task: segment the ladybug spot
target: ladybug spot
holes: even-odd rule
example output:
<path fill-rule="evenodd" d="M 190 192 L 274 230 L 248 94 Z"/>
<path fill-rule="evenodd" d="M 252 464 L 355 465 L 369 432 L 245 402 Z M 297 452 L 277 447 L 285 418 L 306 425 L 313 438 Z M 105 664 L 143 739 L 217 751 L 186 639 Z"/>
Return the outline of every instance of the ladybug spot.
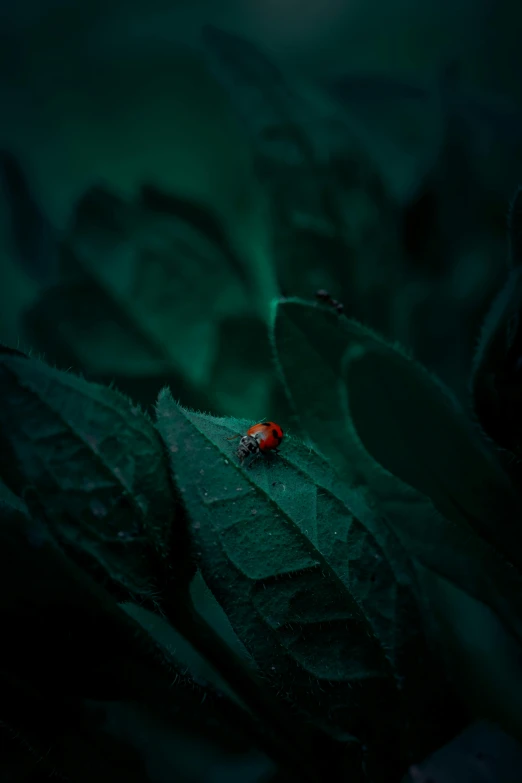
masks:
<path fill-rule="evenodd" d="M 276 429 L 272 429 L 272 433 L 273 437 L 277 439 L 277 440 L 281 440 L 281 436 L 280 435 Z"/>

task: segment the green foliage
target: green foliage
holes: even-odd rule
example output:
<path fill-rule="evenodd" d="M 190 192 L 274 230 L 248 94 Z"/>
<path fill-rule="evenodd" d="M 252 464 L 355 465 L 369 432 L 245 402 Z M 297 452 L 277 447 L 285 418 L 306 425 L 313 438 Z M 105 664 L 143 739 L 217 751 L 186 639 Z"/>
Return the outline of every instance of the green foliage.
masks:
<path fill-rule="evenodd" d="M 176 502 L 164 462 L 162 445 L 152 424 L 142 412 L 121 394 L 107 388 L 88 383 L 73 374 L 56 370 L 40 361 L 4 351 L 0 357 L 0 380 L 3 396 L 0 417 L 2 442 L 0 472 L 9 488 L 19 496 L 29 492 L 28 500 L 44 506 L 54 534 L 72 556 L 105 578 L 121 596 L 152 600 L 162 580 L 188 579 L 190 574 L 180 525 L 174 525 Z"/>
<path fill-rule="evenodd" d="M 376 783 L 400 776 L 409 765 L 449 739 L 472 714 L 488 717 L 522 739 L 519 691 L 508 684 L 519 674 L 522 633 L 522 580 L 516 527 L 520 501 L 507 477 L 447 390 L 401 350 L 326 307 L 289 299 L 276 304 L 271 326 L 275 365 L 306 441 L 287 433 L 281 451 L 246 465 L 238 463 L 236 436 L 248 430 L 249 420 L 217 417 L 184 409 L 165 388 L 156 405 L 156 424 L 120 393 L 51 367 L 16 350 L 4 348 L 0 363 L 2 446 L 1 454 L 4 579 L 2 621 L 11 641 L 3 649 L 2 668 L 8 672 L 6 725 L 37 749 L 49 741 L 57 758 L 74 756 L 60 720 L 40 731 L 37 715 L 28 723 L 16 704 L 44 704 L 50 687 L 59 691 L 64 713 L 74 708 L 82 744 L 77 756 L 91 752 L 94 765 L 100 748 L 98 776 L 111 775 L 106 758 L 144 759 L 133 737 L 115 745 L 85 701 L 133 703 L 156 714 L 176 733 L 183 709 L 183 731 L 210 733 L 221 746 L 229 741 L 229 728 L 220 739 L 193 704 L 194 687 L 241 740 L 241 750 L 254 744 L 272 758 L 284 774 L 320 781 L 326 755 L 336 777 Z M 124 613 L 105 589 L 117 597 L 150 605 L 209 663 L 233 700 L 181 673 L 132 604 Z M 197 566 L 248 656 L 214 630 L 192 605 L 187 585 Z M 28 634 L 42 634 L 47 631 L 37 666 L 31 664 Z M 172 695 L 164 683 L 175 667 L 178 687 Z"/>
<path fill-rule="evenodd" d="M 131 318 L 145 337 L 153 341 L 163 357 L 194 382 L 207 378 L 215 349 L 214 321 L 231 312 L 245 312 L 250 291 L 249 280 L 244 269 L 231 251 L 206 211 L 195 206 L 182 212 L 175 199 L 151 200 L 147 192 L 135 203 L 128 204 L 109 193 L 93 190 L 79 203 L 62 260 L 62 276 L 76 279 L 92 275 Z M 195 288 L 199 291 L 196 300 L 192 295 Z"/>
<path fill-rule="evenodd" d="M 278 304 L 274 318 L 274 340 L 280 370 L 293 403 L 312 440 L 337 469 L 338 474 L 368 493 L 383 530 L 388 529 L 417 570 L 421 567 L 423 596 L 430 601 L 432 613 L 445 619 L 435 635 L 446 659 L 449 646 L 464 662 L 468 674 L 467 697 L 474 688 L 474 705 L 521 736 L 518 702 L 503 684 L 504 697 L 492 702 L 484 679 L 519 669 L 508 662 L 519 655 L 521 637 L 521 572 L 508 564 L 508 560 L 520 567 L 519 500 L 510 483 L 445 389 L 403 353 L 389 345 L 368 330 L 321 307 L 293 301 Z M 489 655 L 486 666 L 477 666 L 481 653 L 468 644 L 461 630 L 461 612 L 469 612 L 472 605 L 480 607 L 474 613 L 474 637 L 492 637 L 492 624 L 504 641 L 506 657 Z M 461 608 L 456 613 L 451 601 L 458 593 L 462 597 L 454 603 Z M 430 625 L 430 614 L 423 619 Z"/>
<path fill-rule="evenodd" d="M 277 292 L 271 281 L 271 266 L 261 254 L 239 255 L 213 211 L 189 200 L 146 187 L 134 202 L 129 203 L 101 188 L 92 189 L 80 200 L 61 250 L 61 277 L 58 283 L 43 290 L 33 305 L 24 314 L 24 332 L 31 345 L 43 350 L 49 361 L 84 372 L 90 380 L 112 384 L 145 407 L 153 407 L 160 387 L 170 384 L 186 405 L 243 414 L 255 407 L 284 407 L 284 395 L 276 388 L 270 368 L 270 351 L 266 317 L 270 298 Z"/>
<path fill-rule="evenodd" d="M 303 97 L 282 71 L 251 41 L 207 24 L 203 33 L 212 71 L 230 95 L 234 107 L 251 137 L 256 170 L 267 197 L 275 268 L 280 289 L 284 295 L 310 297 L 317 289 L 326 288 L 342 299 L 353 317 L 368 319 L 380 329 L 388 329 L 390 318 L 390 289 L 399 284 L 402 268 L 396 209 L 366 151 L 349 126 L 337 113 L 334 118 L 326 117 L 312 101 Z M 343 137 L 342 149 L 334 140 L 333 126 Z"/>
<path fill-rule="evenodd" d="M 136 701 L 170 721 L 169 696 L 161 682 L 169 663 L 145 626 L 140 629 L 83 570 L 118 596 L 151 603 L 213 667 L 248 713 L 204 685 L 209 701 L 232 725 L 245 724 L 248 736 L 283 768 L 315 781 L 321 778 L 325 753 L 337 775 L 381 783 L 450 738 L 470 714 L 484 714 L 522 738 L 518 691 L 509 689 L 510 676 L 517 674 L 522 631 L 522 577 L 517 568 L 516 532 L 508 522 L 517 514 L 517 498 L 509 482 L 447 391 L 409 357 L 368 330 L 322 306 L 291 300 L 276 305 L 272 326 L 273 344 L 284 386 L 309 442 L 287 435 L 280 455 L 268 455 L 246 467 L 237 461 L 235 436 L 246 431 L 250 421 L 192 412 L 176 403 L 165 388 L 156 407 L 156 426 L 124 396 L 8 348 L 1 356 L 3 514 L 5 601 L 1 613 L 12 642 L 2 651 L 12 702 L 46 699 L 41 680 L 74 699 Z M 186 587 L 196 564 L 251 658 L 240 656 L 193 608 Z M 28 640 L 14 629 L 21 619 L 28 634 L 45 625 L 48 632 L 38 666 L 30 667 Z M 91 725 L 95 749 L 108 742 L 88 708 L 79 704 L 80 726 Z M 469 638 L 503 639 L 499 655 L 476 651 Z M 15 710 L 12 730 L 43 741 L 37 725 L 25 725 Z M 59 754 L 64 728 L 57 725 L 49 741 Z M 173 701 L 184 706 L 187 693 L 182 688 Z M 16 563 L 22 556 L 31 578 Z M 66 672 L 83 672 L 77 682 Z M 34 584 L 46 584 L 35 596 Z M 462 626 L 462 612 L 472 625 Z"/>
<path fill-rule="evenodd" d="M 422 367 L 367 329 L 324 308 L 297 301 L 278 303 L 274 314 L 273 335 L 278 360 L 288 392 L 304 426 L 316 444 L 349 479 L 366 481 L 378 498 L 414 498 L 408 490 L 401 487 L 402 481 L 431 498 L 437 509 L 456 523 L 468 525 L 483 535 L 520 566 L 522 557 L 518 552 L 521 537 L 515 520 L 522 514 L 522 503 L 494 455 L 481 440 L 451 394 Z"/>
<path fill-rule="evenodd" d="M 27 780 L 37 766 L 68 781 L 129 779 L 157 783 L 167 780 L 225 780 L 394 783 L 408 767 L 446 742 L 472 718 L 485 716 L 522 741 L 522 591 L 520 362 L 520 192 L 510 216 L 511 267 L 506 285 L 486 322 L 472 375 L 476 415 L 491 444 L 446 386 L 393 341 L 418 346 L 430 369 L 446 367 L 458 392 L 466 375 L 467 337 L 474 329 L 494 273 L 489 245 L 475 239 L 472 204 L 461 214 L 455 209 L 472 175 L 448 107 L 437 172 L 427 171 L 404 214 L 346 124 L 297 92 L 277 66 L 248 41 L 208 26 L 204 43 L 250 134 L 259 187 L 238 206 L 238 215 L 259 211 L 257 231 L 226 225 L 215 207 L 146 185 L 125 199 L 108 188 L 92 187 L 80 198 L 60 245 L 60 275 L 38 274 L 38 232 L 26 243 L 22 214 L 47 225 L 43 210 L 36 213 L 23 172 L 11 228 L 17 233 L 19 262 L 46 283 L 21 319 L 22 334 L 46 357 L 46 363 L 4 346 L 0 351 L 0 737 L 0 778 Z M 235 438 L 264 416 L 279 422 L 286 433 L 280 452 L 240 465 Z M 343 301 L 350 320 L 308 300 L 321 287 Z M 341 149 L 333 142 L 333 125 L 345 142 Z M 425 237 L 414 235 L 424 220 Z M 475 282 L 464 279 L 473 265 Z"/>
<path fill-rule="evenodd" d="M 421 751 L 437 730 L 431 717 L 446 702 L 423 639 L 414 591 L 415 575 L 390 536 L 384 549 L 377 518 L 360 494 L 338 480 L 323 458 L 298 440 L 288 440 L 282 457 L 267 458 L 265 463 L 246 470 L 240 468 L 228 438 L 248 427 L 246 422 L 219 419 L 182 410 L 165 391 L 158 401 L 158 426 L 167 444 L 174 474 L 192 523 L 192 535 L 202 573 L 270 684 L 312 720 L 337 736 L 349 731 L 384 757 L 389 769 L 406 764 L 402 752 Z M 418 691 L 423 690 L 423 720 L 419 720 Z M 410 719 L 416 704 L 416 721 Z"/>

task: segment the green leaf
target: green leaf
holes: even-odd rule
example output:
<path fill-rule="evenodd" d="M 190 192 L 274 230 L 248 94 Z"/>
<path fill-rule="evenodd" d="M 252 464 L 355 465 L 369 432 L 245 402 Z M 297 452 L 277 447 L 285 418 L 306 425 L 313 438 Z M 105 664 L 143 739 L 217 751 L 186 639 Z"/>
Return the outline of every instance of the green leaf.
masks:
<path fill-rule="evenodd" d="M 216 410 L 226 415 L 262 415 L 262 411 L 271 410 L 275 416 L 280 416 L 282 407 L 287 414 L 288 404 L 281 385 L 273 372 L 269 334 L 267 323 L 255 315 L 225 318 L 217 328 L 218 342 L 216 357 L 210 372 L 210 383 L 203 388 L 194 386 L 177 371 L 159 345 L 141 331 L 136 323 L 94 278 L 86 273 L 85 280 L 64 282 L 47 290 L 25 315 L 25 332 L 29 342 L 45 353 L 47 361 L 84 372 L 90 380 L 107 385 L 112 384 L 135 401 L 148 408 L 156 403 L 159 390 L 167 385 L 176 390 L 176 398 L 185 406 L 202 410 Z"/>
<path fill-rule="evenodd" d="M 274 419 L 288 418 L 290 411 L 284 390 L 273 370 L 270 336 L 267 323 L 256 317 L 225 318 L 219 328 L 219 346 L 216 361 L 211 374 L 210 387 L 212 391 L 214 405 L 185 405 L 177 386 L 172 383 L 166 384 L 176 390 L 176 398 L 185 407 L 201 410 L 210 410 L 240 418 L 245 417 L 261 418 L 268 410 Z"/>
<path fill-rule="evenodd" d="M 12 492 L 20 496 L 26 492 L 44 507 L 54 534 L 75 559 L 109 584 L 124 598 L 131 596 L 153 602 L 157 591 L 165 581 L 187 582 L 192 572 L 184 537 L 184 526 L 175 522 L 175 502 L 161 440 L 148 418 L 127 399 L 115 391 L 89 383 L 70 373 L 58 371 L 39 361 L 5 353 L 0 353 L 1 426 L 0 474 Z"/>
<path fill-rule="evenodd" d="M 261 668 L 267 680 L 312 721 L 334 734 L 349 732 L 368 744 L 374 761 L 381 754 L 400 770 L 413 750 L 429 746 L 438 730 L 431 719 L 446 698 L 423 640 L 419 611 L 415 599 L 415 576 L 399 545 L 359 494 L 340 482 L 318 453 L 290 437 L 283 444 L 281 456 L 270 456 L 246 469 L 240 467 L 235 455 L 236 445 L 226 439 L 248 428 L 245 421 L 218 419 L 182 410 L 165 390 L 158 401 L 158 425 L 171 455 L 172 470 L 190 517 L 194 547 L 204 577 L 227 614 L 235 630 Z"/>
<path fill-rule="evenodd" d="M 9 253 L 20 268 L 40 285 L 46 285 L 55 278 L 56 270 L 57 246 L 57 232 L 39 203 L 33 188 L 32 178 L 26 169 L 26 162 L 8 149 L 0 149 L 0 187 L 5 197 L 2 211 L 5 218 L 4 241 Z"/>
<path fill-rule="evenodd" d="M 146 185 L 141 188 L 140 195 L 140 202 L 145 209 L 159 215 L 170 217 L 179 223 L 183 222 L 202 234 L 222 255 L 229 268 L 242 283 L 247 291 L 253 292 L 250 288 L 251 283 L 242 259 L 236 255 L 226 231 L 217 214 L 210 207 L 172 193 L 166 193 L 151 185 Z"/>
<path fill-rule="evenodd" d="M 336 158 L 325 163 L 289 171 L 280 167 L 265 167 L 266 186 L 269 190 L 274 230 L 274 250 L 281 290 L 285 296 L 311 298 L 318 289 L 325 289 L 344 304 L 346 313 L 384 329 L 389 329 L 393 301 L 390 297 L 390 290 L 396 291 L 401 284 L 402 264 L 395 220 L 395 208 L 386 196 L 371 164 L 356 145 L 356 152 L 344 158 Z"/>
<path fill-rule="evenodd" d="M 232 98 L 234 105 L 262 154 L 288 163 L 307 162 L 315 158 L 317 141 L 309 126 L 312 118 L 309 107 L 288 83 L 280 69 L 252 41 L 225 31 L 213 25 L 206 24 L 202 31 L 203 41 L 208 52 L 212 71 Z"/>
<path fill-rule="evenodd" d="M 96 188 L 87 193 L 78 204 L 73 223 L 66 241 L 62 269 L 65 276 L 77 279 L 92 275 L 126 313 L 146 339 L 153 342 L 174 367 L 195 384 L 206 382 L 216 351 L 216 324 L 225 315 L 246 313 L 261 305 L 244 265 L 226 243 L 216 220 L 205 208 L 177 199 L 172 206 L 167 195 L 162 198 L 149 188 L 138 202 L 127 203 L 107 191 Z M 178 204 L 186 204 L 183 211 Z"/>
<path fill-rule="evenodd" d="M 275 343 L 284 378 L 294 404 L 311 437 L 341 475 L 364 492 L 383 526 L 395 535 L 413 565 L 420 564 L 428 572 L 446 580 L 463 593 L 491 608 L 519 646 L 522 642 L 522 576 L 506 561 L 521 562 L 515 526 L 520 516 L 517 499 L 508 482 L 447 393 L 422 368 L 359 325 L 337 317 L 323 309 L 294 301 L 278 306 L 274 328 Z M 445 510 L 449 518 L 443 517 L 419 488 L 433 495 L 433 501 Z M 483 538 L 493 539 L 503 551 L 502 557 Z M 474 490 L 484 502 L 484 508 L 477 504 Z M 480 477 L 487 490 L 477 484 L 476 475 Z M 425 615 L 426 625 L 430 626 L 430 613 Z M 404 478 L 419 486 L 405 484 Z"/>
<path fill-rule="evenodd" d="M 276 382 L 272 370 L 269 335 L 266 323 L 256 317 L 226 318 L 220 326 L 218 351 L 211 376 L 211 387 L 217 399 L 219 412 L 240 417 L 261 411 L 269 410 L 273 388 Z"/>
<path fill-rule="evenodd" d="M 279 302 L 275 314 L 274 341 L 279 363 L 288 392 L 310 437 L 348 480 L 366 483 L 377 499 L 388 501 L 428 496 L 439 511 L 456 524 L 476 531 L 512 561 L 522 567 L 522 542 L 517 521 L 522 514 L 522 503 L 497 460 L 447 389 L 401 350 L 388 344 L 365 327 L 319 307 L 297 301 Z"/>
<path fill-rule="evenodd" d="M 267 193 L 273 237 L 273 251 L 280 290 L 286 296 L 312 296 L 319 288 L 327 289 L 345 304 L 347 311 L 359 318 L 371 318 L 374 324 L 383 328 L 388 327 L 390 286 L 399 282 L 401 264 L 395 207 L 386 193 L 374 163 L 352 129 L 340 117 L 326 118 L 322 109 L 294 87 L 277 65 L 251 41 L 208 24 L 203 29 L 203 39 L 210 56 L 211 68 L 225 88 L 253 140 L 257 173 Z"/>
<path fill-rule="evenodd" d="M 166 351 L 152 338 L 142 331 L 130 315 L 110 295 L 88 271 L 82 281 L 68 281 L 46 289 L 41 296 L 24 316 L 25 331 L 31 344 L 36 346 L 64 367 L 72 363 L 88 372 L 108 375 L 112 373 L 135 375 L 165 372 L 171 365 Z"/>
<path fill-rule="evenodd" d="M 158 391 L 168 383 L 175 389 L 179 398 L 184 404 L 203 409 L 215 408 L 215 404 L 209 395 L 194 386 L 176 370 L 163 347 L 140 329 L 139 325 L 123 307 L 85 270 L 85 277 L 79 281 L 68 281 L 46 289 L 37 301 L 23 316 L 24 330 L 29 343 L 42 351 L 50 363 L 84 372 L 90 380 L 105 385 L 113 384 L 116 388 L 146 408 L 156 404 Z"/>

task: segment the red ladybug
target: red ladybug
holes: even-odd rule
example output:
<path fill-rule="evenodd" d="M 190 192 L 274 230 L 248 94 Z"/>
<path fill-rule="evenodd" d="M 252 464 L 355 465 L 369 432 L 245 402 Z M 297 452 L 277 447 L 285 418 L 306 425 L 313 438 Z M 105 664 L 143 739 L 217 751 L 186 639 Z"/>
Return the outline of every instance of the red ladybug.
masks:
<path fill-rule="evenodd" d="M 237 456 L 242 464 L 245 459 L 249 458 L 253 461 L 263 454 L 270 452 L 278 453 L 278 448 L 282 441 L 284 434 L 282 428 L 276 423 L 269 421 L 259 422 L 248 429 L 246 434 L 242 436 L 232 436 L 241 438 L 237 451 Z"/>

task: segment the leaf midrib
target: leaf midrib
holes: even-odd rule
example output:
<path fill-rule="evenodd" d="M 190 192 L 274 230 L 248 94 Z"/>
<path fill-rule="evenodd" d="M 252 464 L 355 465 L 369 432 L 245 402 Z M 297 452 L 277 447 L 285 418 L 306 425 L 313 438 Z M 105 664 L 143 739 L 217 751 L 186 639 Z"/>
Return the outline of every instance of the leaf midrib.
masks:
<path fill-rule="evenodd" d="M 78 438 L 90 454 L 95 457 L 95 462 L 98 462 L 106 476 L 109 476 L 116 484 L 122 488 L 122 493 L 129 499 L 135 513 L 144 521 L 145 515 L 143 511 L 140 507 L 132 491 L 125 486 L 105 460 L 99 451 L 94 451 L 81 433 L 75 429 L 73 425 L 64 417 L 62 413 L 53 406 L 42 396 L 34 385 L 19 376 L 19 374 L 9 366 L 7 362 L 2 362 L 3 367 L 12 375 L 16 383 L 33 395 L 48 409 L 57 417 L 65 428 L 73 437 Z M 120 415 L 113 409 L 108 405 L 102 406 L 110 410 L 112 414 Z M 88 395 L 79 391 L 80 395 L 93 401 Z"/>
<path fill-rule="evenodd" d="M 324 571 L 330 574 L 334 582 L 341 590 L 341 594 L 347 595 L 349 599 L 354 605 L 368 631 L 369 635 L 378 648 L 380 656 L 385 663 L 385 667 L 396 682 L 396 677 L 393 667 L 377 637 L 366 615 L 361 609 L 358 603 L 324 556 L 302 532 L 299 527 L 277 503 L 266 492 L 253 482 L 245 469 L 238 465 L 233 465 L 234 469 L 243 476 L 255 492 L 260 492 L 268 502 L 270 506 L 277 510 L 277 516 L 286 522 L 304 541 L 306 550 Z M 200 428 L 196 427 L 199 433 L 216 449 L 225 457 L 225 452 L 220 449 Z M 186 414 L 184 410 L 180 408 L 181 413 L 192 425 L 196 426 Z M 228 558 L 226 553 L 223 549 L 224 556 Z M 229 459 L 229 464 L 233 464 Z"/>

